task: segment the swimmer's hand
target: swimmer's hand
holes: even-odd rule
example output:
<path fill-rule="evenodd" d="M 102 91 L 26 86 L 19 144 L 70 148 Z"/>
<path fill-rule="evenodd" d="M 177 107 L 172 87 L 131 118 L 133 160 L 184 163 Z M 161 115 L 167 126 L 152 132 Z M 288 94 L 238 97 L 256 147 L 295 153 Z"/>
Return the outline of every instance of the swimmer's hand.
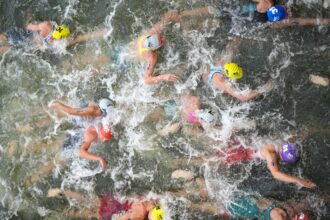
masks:
<path fill-rule="evenodd" d="M 64 194 L 63 193 L 61 189 L 57 188 L 53 189 L 49 189 L 47 195 L 47 197 L 63 197 Z"/>
<path fill-rule="evenodd" d="M 57 108 L 60 104 L 58 100 L 52 100 L 48 105 L 49 108 Z"/>
<path fill-rule="evenodd" d="M 275 86 L 275 81 L 273 80 L 268 81 L 265 85 L 264 83 L 264 85 L 259 87 L 258 90 L 259 93 L 267 93 L 271 91 Z"/>
<path fill-rule="evenodd" d="M 161 80 L 163 81 L 167 81 L 174 82 L 178 80 L 178 77 L 174 74 L 170 74 L 170 73 L 168 74 L 164 74 L 160 75 Z"/>
<path fill-rule="evenodd" d="M 300 179 L 298 183 L 299 184 L 307 188 L 312 188 L 316 187 L 316 184 L 310 180 L 306 179 Z"/>
<path fill-rule="evenodd" d="M 102 166 L 103 171 L 105 171 L 107 164 L 106 160 L 102 158 L 99 159 L 99 160 Z"/>

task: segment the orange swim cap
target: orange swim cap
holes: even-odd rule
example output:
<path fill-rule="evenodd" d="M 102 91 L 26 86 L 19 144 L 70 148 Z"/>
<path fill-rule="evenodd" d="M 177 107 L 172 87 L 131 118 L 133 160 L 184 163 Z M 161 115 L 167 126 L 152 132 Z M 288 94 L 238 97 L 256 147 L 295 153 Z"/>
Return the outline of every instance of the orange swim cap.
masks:
<path fill-rule="evenodd" d="M 110 140 L 112 137 L 112 133 L 110 128 L 104 128 L 102 124 L 101 125 L 100 130 L 100 134 L 101 136 L 104 141 L 106 140 Z"/>

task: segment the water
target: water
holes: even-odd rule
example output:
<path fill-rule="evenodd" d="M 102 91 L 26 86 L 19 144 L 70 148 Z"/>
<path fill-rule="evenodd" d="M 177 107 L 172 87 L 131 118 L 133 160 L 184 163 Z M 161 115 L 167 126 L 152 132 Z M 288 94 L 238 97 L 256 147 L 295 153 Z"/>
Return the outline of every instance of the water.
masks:
<path fill-rule="evenodd" d="M 190 201 L 200 201 L 192 196 L 174 196 L 169 193 L 186 187 L 171 180 L 171 173 L 178 168 L 190 170 L 200 177 L 204 177 L 209 198 L 219 206 L 230 201 L 234 193 L 252 190 L 262 195 L 284 200 L 291 198 L 307 198 L 314 208 L 319 219 L 325 218 L 329 211 L 329 146 L 330 142 L 329 111 L 329 87 L 319 87 L 309 82 L 308 77 L 311 73 L 329 77 L 329 28 L 324 26 L 314 27 L 294 27 L 281 30 L 261 30 L 238 20 L 211 18 L 201 18 L 187 19 L 185 24 L 172 24 L 165 32 L 167 44 L 160 52 L 160 57 L 156 72 L 172 72 L 180 76 L 180 84 L 164 84 L 153 87 L 143 85 L 142 75 L 144 66 L 138 62 L 128 61 L 129 51 L 126 47 L 130 41 L 138 37 L 141 31 L 159 20 L 159 15 L 173 9 L 184 10 L 208 5 L 224 7 L 233 13 L 240 2 L 226 3 L 222 1 L 155 1 L 127 0 L 107 1 L 99 0 L 94 2 L 73 0 L 63 1 L 1 1 L 1 30 L 5 31 L 12 26 L 23 26 L 27 21 L 48 19 L 66 23 L 74 33 L 85 33 L 108 28 L 108 37 L 104 40 L 80 44 L 67 51 L 38 49 L 14 50 L 2 56 L 0 64 L 1 125 L 0 138 L 0 196 L 0 219 L 63 219 L 69 207 L 84 206 L 70 201 L 45 197 L 49 188 L 63 188 L 101 196 L 107 193 L 126 195 L 152 193 L 151 198 L 157 194 L 164 194 L 161 201 L 167 212 L 166 219 L 217 219 L 210 214 L 194 211 Z M 73 150 L 65 162 L 61 147 L 68 131 L 73 134 L 82 134 L 83 130 L 68 123 L 66 119 L 57 117 L 47 106 L 52 99 L 59 99 L 75 106 L 89 100 L 96 100 L 107 95 L 116 103 L 114 138 L 108 143 L 93 145 L 90 150 L 106 159 L 109 163 L 106 172 L 100 172 L 99 163 L 81 161 Z M 312 179 L 319 187 L 315 190 L 299 189 L 295 186 L 274 181 L 263 163 L 259 162 L 229 167 L 219 167 L 213 152 L 226 146 L 225 142 L 233 134 L 233 130 L 240 131 L 236 134 L 241 140 L 252 139 L 246 144 L 256 148 L 272 140 L 278 141 L 293 133 L 297 133 L 302 155 L 299 163 L 293 167 L 280 167 L 291 174 Z M 203 103 L 210 105 L 220 113 L 218 126 L 208 127 L 202 136 L 191 137 L 181 131 L 169 138 L 161 138 L 156 132 L 170 121 L 150 122 L 145 118 L 153 109 L 173 98 L 177 99 L 188 90 L 200 97 Z M 239 35 L 242 39 L 236 61 L 243 67 L 246 75 L 240 84 L 240 89 L 255 88 L 273 78 L 277 84 L 273 91 L 253 102 L 240 104 L 218 91 L 211 90 L 200 79 L 208 64 L 212 64 L 215 58 L 233 35 Z M 300 2 L 288 1 L 295 16 L 330 17 L 326 1 L 304 1 Z M 117 62 L 98 63 L 96 58 L 110 51 L 116 51 Z M 193 165 L 193 160 L 204 158 L 201 166 Z M 178 160 L 190 160 L 189 164 L 177 165 Z M 40 169 L 46 170 L 45 174 L 40 175 Z"/>

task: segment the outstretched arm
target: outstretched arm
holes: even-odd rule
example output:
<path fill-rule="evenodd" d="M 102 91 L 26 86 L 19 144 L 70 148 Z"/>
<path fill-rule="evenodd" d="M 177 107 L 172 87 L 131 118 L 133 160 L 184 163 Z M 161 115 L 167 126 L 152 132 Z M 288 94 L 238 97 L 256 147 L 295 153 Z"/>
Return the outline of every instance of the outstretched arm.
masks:
<path fill-rule="evenodd" d="M 89 104 L 87 107 L 83 108 L 74 108 L 70 106 L 64 104 L 59 101 L 54 101 L 48 106 L 58 111 L 61 111 L 67 114 L 72 115 L 83 116 L 92 117 L 96 117 L 100 116 L 101 113 L 99 109 L 96 104 L 90 103 Z"/>
<path fill-rule="evenodd" d="M 275 22 L 271 23 L 267 23 L 267 27 L 268 26 L 272 28 L 283 28 L 293 26 L 308 26 L 325 25 L 329 25 L 330 23 L 330 19 L 325 19 L 307 18 L 289 18 L 282 21 Z"/>
<path fill-rule="evenodd" d="M 67 44 L 67 48 L 72 46 L 77 43 L 90 41 L 95 40 L 103 39 L 106 34 L 109 31 L 106 29 L 102 29 L 104 30 L 97 31 L 90 33 L 85 34 L 83 35 L 79 35 L 77 36 Z"/>
<path fill-rule="evenodd" d="M 289 175 L 278 170 L 278 162 L 275 155 L 268 152 L 264 152 L 264 156 L 266 157 L 267 162 L 267 166 L 270 171 L 275 179 L 277 179 L 280 181 L 298 184 L 308 188 L 312 188 L 316 186 L 316 184 L 309 180 L 296 177 Z"/>
<path fill-rule="evenodd" d="M 49 26 L 51 25 L 49 21 L 42 21 L 44 22 L 36 23 L 37 24 L 30 23 L 26 25 L 26 29 L 30 31 L 41 31 L 45 26 Z"/>
<path fill-rule="evenodd" d="M 88 150 L 92 142 L 96 141 L 98 137 L 96 130 L 97 129 L 93 126 L 89 126 L 91 127 L 88 127 L 84 137 L 84 140 L 82 145 L 80 148 L 80 157 L 90 160 L 93 160 L 100 161 L 102 165 L 103 170 L 105 170 L 106 166 L 106 160 L 101 157 L 94 154 L 88 152 Z"/>
<path fill-rule="evenodd" d="M 148 30 L 146 32 L 151 35 L 154 34 L 159 34 L 163 31 L 166 26 L 167 25 L 173 22 L 177 22 L 181 19 L 180 18 L 179 14 L 175 11 L 170 11 L 166 13 L 165 13 L 163 17 L 161 19 L 161 21 L 160 21 L 155 24 Z"/>
<path fill-rule="evenodd" d="M 163 81 L 175 81 L 177 80 L 177 76 L 173 74 L 162 74 L 157 76 L 153 76 L 158 57 L 157 53 L 151 52 L 147 60 L 147 68 L 145 69 L 144 76 L 144 82 L 147 84 L 156 84 Z"/>
<path fill-rule="evenodd" d="M 222 90 L 231 96 L 237 99 L 242 102 L 245 102 L 250 100 L 260 95 L 260 93 L 256 91 L 249 92 L 251 93 L 247 95 L 243 95 L 233 90 L 226 82 L 224 78 L 221 74 L 215 74 L 212 79 L 212 85 L 221 90 Z"/>

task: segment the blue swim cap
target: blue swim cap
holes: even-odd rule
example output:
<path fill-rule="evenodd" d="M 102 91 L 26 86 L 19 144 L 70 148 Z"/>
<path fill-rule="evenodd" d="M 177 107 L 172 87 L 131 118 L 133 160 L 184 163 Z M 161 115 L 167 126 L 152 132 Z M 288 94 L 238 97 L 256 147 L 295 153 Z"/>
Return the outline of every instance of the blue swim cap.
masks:
<path fill-rule="evenodd" d="M 272 7 L 267 10 L 268 21 L 269 20 L 271 22 L 280 21 L 286 18 L 286 13 L 287 15 L 285 8 L 281 5 L 276 5 Z"/>

